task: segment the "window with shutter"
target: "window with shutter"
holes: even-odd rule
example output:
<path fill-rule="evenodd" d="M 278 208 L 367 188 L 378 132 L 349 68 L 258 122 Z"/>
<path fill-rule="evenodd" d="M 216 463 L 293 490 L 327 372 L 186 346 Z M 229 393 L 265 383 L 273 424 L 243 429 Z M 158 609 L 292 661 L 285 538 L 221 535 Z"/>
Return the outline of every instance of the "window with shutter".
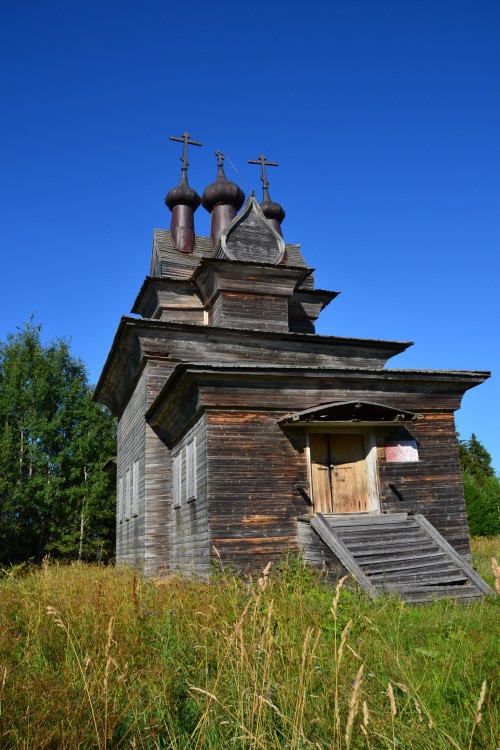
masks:
<path fill-rule="evenodd" d="M 196 499 L 196 442 L 194 437 L 186 446 L 186 498 L 188 501 Z"/>
<path fill-rule="evenodd" d="M 182 486 L 181 463 L 182 457 L 180 452 L 172 457 L 172 475 L 173 507 L 180 507 L 182 496 Z"/>
<path fill-rule="evenodd" d="M 130 469 L 128 469 L 125 476 L 125 482 L 124 505 L 124 520 L 129 520 L 130 516 L 131 502 L 131 474 Z"/>
<path fill-rule="evenodd" d="M 134 461 L 132 469 L 132 516 L 135 517 L 138 515 L 139 511 L 139 461 Z"/>
<path fill-rule="evenodd" d="M 117 502 L 119 519 L 121 523 L 125 519 L 124 490 L 124 478 L 123 476 L 118 479 L 117 490 Z"/>

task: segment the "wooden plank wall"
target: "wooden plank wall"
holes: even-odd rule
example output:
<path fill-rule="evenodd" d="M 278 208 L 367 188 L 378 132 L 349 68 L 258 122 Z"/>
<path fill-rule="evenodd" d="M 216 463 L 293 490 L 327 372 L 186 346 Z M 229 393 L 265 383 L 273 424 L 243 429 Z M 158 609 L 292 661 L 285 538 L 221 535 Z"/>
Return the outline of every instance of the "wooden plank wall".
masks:
<path fill-rule="evenodd" d="M 144 569 L 147 574 L 160 574 L 171 567 L 172 525 L 171 460 L 170 451 L 163 441 L 159 438 L 149 425 L 145 424 L 147 469 L 145 481 L 145 524 L 146 532 L 144 556 Z M 149 359 L 147 366 L 147 381 L 146 402 L 143 414 L 144 423 L 144 413 L 156 396 L 173 368 L 173 364 L 162 360 Z"/>
<path fill-rule="evenodd" d="M 230 292 L 222 291 L 214 301 L 209 314 L 209 325 L 216 326 L 226 326 L 245 329 L 289 332 L 288 314 L 288 299 L 284 296 L 246 294 L 242 292 Z"/>
<path fill-rule="evenodd" d="M 380 429 L 376 431 L 378 461 L 382 507 L 386 512 L 413 511 L 423 514 L 453 547 L 466 557 L 470 556 L 470 546 L 456 435 L 456 429 L 453 414 L 425 414 L 421 420 L 407 426 L 409 433 L 418 443 L 418 463 L 388 463 L 385 458 L 385 439 L 390 436 L 391 429 Z"/>
<path fill-rule="evenodd" d="M 224 563 L 243 570 L 264 568 L 267 563 L 283 555 L 286 550 L 298 551 L 297 516 L 307 512 L 307 505 L 295 485 L 304 481 L 306 465 L 304 435 L 296 435 L 291 442 L 282 432 L 276 423 L 281 414 L 275 412 L 255 413 L 244 411 L 207 411 L 207 444 L 209 517 L 211 533 L 211 544 L 215 546 Z"/>
<path fill-rule="evenodd" d="M 116 554 L 118 562 L 136 566 L 142 566 L 144 562 L 145 516 L 145 421 L 144 416 L 146 404 L 146 374 L 145 369 L 141 375 L 136 387 L 118 423 L 117 446 L 117 480 L 118 486 L 128 470 L 132 473 L 132 468 L 135 461 L 139 462 L 139 492 L 138 515 L 122 521 L 120 508 L 117 508 L 117 537 Z M 121 493 L 117 491 L 117 503 Z"/>
<path fill-rule="evenodd" d="M 447 401 L 447 394 L 384 392 L 380 382 L 376 392 L 358 391 L 337 393 L 335 389 L 318 389 L 313 392 L 285 387 L 277 382 L 275 389 L 255 381 L 253 389 L 225 390 L 223 399 L 225 407 L 218 412 L 216 404 L 221 397 L 220 389 L 204 389 L 204 403 L 211 406 L 208 415 L 209 422 L 208 455 L 209 471 L 210 521 L 214 538 L 231 559 L 237 559 L 240 567 L 264 557 L 264 549 L 273 555 L 285 544 L 297 547 L 296 528 L 291 519 L 307 511 L 295 485 L 307 482 L 307 464 L 303 447 L 305 431 L 288 429 L 289 442 L 275 422 L 285 411 L 349 397 L 419 411 Z M 453 413 L 430 413 L 407 428 L 419 443 L 419 461 L 415 463 L 388 463 L 385 458 L 385 438 L 394 427 L 375 428 L 382 509 L 387 512 L 410 511 L 423 513 L 445 538 L 463 555 L 469 555 L 469 539 L 456 441 Z M 241 405 L 246 402 L 248 410 L 251 403 L 257 412 L 241 411 Z M 259 525 L 266 530 L 259 536 Z M 245 551 L 244 539 L 250 540 Z M 258 411 L 268 407 L 268 412 Z"/>
<path fill-rule="evenodd" d="M 172 449 L 172 456 L 181 454 L 181 498 L 172 497 L 172 535 L 171 570 L 187 573 L 207 574 L 210 569 L 210 532 L 208 512 L 207 480 L 206 418 L 203 414 L 192 427 L 185 434 L 177 445 Z M 185 445 L 195 440 L 196 462 L 196 493 L 194 498 L 186 498 L 187 474 Z"/>
<path fill-rule="evenodd" d="M 334 579 L 346 575 L 347 571 L 342 565 L 332 551 L 322 540 L 311 527 L 309 521 L 298 521 L 298 541 L 302 559 L 305 563 L 324 570 L 327 580 Z"/>

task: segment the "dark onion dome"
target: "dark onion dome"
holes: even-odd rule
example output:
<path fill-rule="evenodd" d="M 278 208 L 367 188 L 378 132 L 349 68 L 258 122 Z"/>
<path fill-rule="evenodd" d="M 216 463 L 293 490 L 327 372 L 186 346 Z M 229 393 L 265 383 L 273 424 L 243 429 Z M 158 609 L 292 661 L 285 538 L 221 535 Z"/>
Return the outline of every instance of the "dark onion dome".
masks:
<path fill-rule="evenodd" d="M 234 183 L 228 180 L 224 174 L 223 163 L 224 156 L 220 152 L 216 152 L 218 159 L 218 175 L 215 181 L 206 187 L 201 199 L 201 203 L 208 212 L 212 212 L 213 208 L 220 205 L 227 205 L 231 206 L 237 211 L 242 207 L 245 197 L 243 191 Z"/>
<path fill-rule="evenodd" d="M 185 171 L 183 171 L 179 185 L 171 189 L 165 197 L 165 203 L 171 212 L 176 205 L 185 205 L 191 207 L 194 211 L 199 207 L 201 200 L 196 191 L 188 185 L 187 179 Z"/>
<path fill-rule="evenodd" d="M 265 191 L 264 198 L 260 205 L 261 208 L 265 216 L 268 220 L 275 220 L 280 224 L 285 219 L 286 214 L 282 206 L 278 203 L 272 201 L 267 191 Z"/>

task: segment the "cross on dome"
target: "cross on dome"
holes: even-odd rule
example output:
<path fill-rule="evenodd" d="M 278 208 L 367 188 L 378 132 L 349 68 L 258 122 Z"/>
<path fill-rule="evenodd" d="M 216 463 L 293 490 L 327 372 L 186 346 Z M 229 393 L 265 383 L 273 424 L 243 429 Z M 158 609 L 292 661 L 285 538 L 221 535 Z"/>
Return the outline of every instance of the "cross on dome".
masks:
<path fill-rule="evenodd" d="M 261 154 L 257 160 L 248 160 L 248 164 L 260 164 L 262 173 L 260 178 L 263 184 L 264 199 L 268 193 L 269 182 L 267 178 L 266 171 L 266 166 L 278 166 L 278 163 L 276 162 L 267 161 L 265 155 Z"/>
<path fill-rule="evenodd" d="M 189 163 L 187 159 L 187 155 L 188 145 L 201 146 L 204 144 L 189 139 L 192 137 L 186 130 L 180 137 L 174 136 L 169 136 L 169 139 L 175 141 L 184 143 L 183 153 L 180 159 L 182 163 L 182 167 L 181 169 L 184 174 L 187 170 Z"/>

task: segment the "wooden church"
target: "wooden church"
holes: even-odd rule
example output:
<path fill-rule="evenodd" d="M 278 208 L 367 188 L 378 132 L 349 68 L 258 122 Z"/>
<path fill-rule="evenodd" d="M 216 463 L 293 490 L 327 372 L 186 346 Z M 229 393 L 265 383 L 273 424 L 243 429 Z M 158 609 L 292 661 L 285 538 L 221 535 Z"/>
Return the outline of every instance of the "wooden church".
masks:
<path fill-rule="evenodd" d="M 170 230 L 155 230 L 150 268 L 131 311 L 139 317 L 122 317 L 94 396 L 118 417 L 117 480 L 117 561 L 142 568 L 148 575 L 175 572 L 207 574 L 215 557 L 239 570 L 260 569 L 289 550 L 301 554 L 306 562 L 349 574 L 372 596 L 392 588 L 413 602 L 445 594 L 470 599 L 492 591 L 469 566 L 470 551 L 454 419 L 465 391 L 487 379 L 487 372 L 390 369 L 385 363 L 411 343 L 316 335 L 315 320 L 337 293 L 316 288 L 313 273 L 297 244 L 286 243 L 282 236 L 283 207 L 270 199 L 266 167 L 276 165 L 259 156 L 264 197 L 260 204 L 225 177 L 222 154 L 217 151 L 218 175 L 200 197 L 187 183 L 187 145 L 201 145 L 184 132 L 182 162 L 181 181 L 164 199 L 172 214 Z M 211 215 L 211 237 L 195 235 L 194 214 L 200 203 Z"/>

